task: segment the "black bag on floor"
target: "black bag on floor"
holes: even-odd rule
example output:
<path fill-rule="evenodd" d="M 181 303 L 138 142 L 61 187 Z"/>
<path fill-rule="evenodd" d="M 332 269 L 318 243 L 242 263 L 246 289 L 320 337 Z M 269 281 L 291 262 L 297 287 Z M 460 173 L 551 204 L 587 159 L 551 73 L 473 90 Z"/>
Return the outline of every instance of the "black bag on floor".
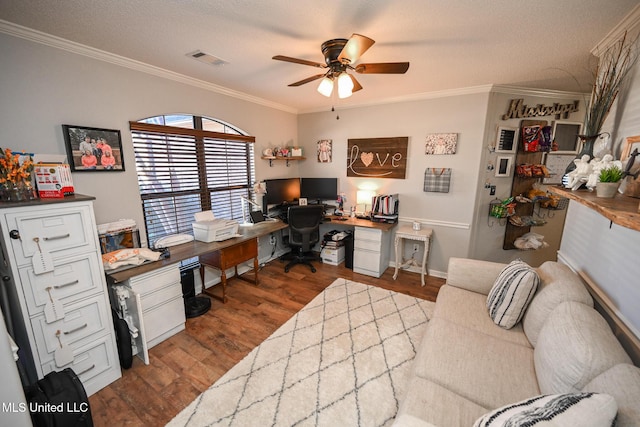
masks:
<path fill-rule="evenodd" d="M 93 423 L 87 394 L 79 378 L 71 368 L 67 368 L 61 371 L 50 373 L 36 383 L 26 387 L 25 393 L 34 427 L 93 427 Z"/>

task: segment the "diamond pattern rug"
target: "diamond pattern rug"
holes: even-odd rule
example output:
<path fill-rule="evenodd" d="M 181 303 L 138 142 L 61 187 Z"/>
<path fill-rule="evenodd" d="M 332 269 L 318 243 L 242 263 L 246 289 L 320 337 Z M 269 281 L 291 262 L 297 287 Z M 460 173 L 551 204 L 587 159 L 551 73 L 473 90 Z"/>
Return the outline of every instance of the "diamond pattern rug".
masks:
<path fill-rule="evenodd" d="M 391 291 L 343 279 L 338 279 L 328 287 L 197 398 L 167 425 L 174 426 L 383 426 L 392 425 L 423 330 L 432 314 L 434 303 Z"/>

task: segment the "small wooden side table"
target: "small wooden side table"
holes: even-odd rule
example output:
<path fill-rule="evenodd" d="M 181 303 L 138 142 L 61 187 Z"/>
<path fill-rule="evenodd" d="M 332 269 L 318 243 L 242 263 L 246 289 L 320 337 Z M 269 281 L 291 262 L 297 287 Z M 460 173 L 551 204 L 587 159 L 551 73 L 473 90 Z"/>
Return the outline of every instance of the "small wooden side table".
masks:
<path fill-rule="evenodd" d="M 419 230 L 414 230 L 411 225 L 402 225 L 397 229 L 395 236 L 395 271 L 393 277 L 394 281 L 397 278 L 399 269 L 407 267 L 411 265 L 416 265 L 421 268 L 421 285 L 425 287 L 425 274 L 427 274 L 427 261 L 430 248 L 431 238 L 434 231 L 430 228 L 422 228 Z M 424 248 L 422 264 L 418 264 L 416 260 L 412 258 L 406 261 L 403 260 L 402 247 L 402 239 L 406 239 L 416 241 L 424 242 Z"/>
<path fill-rule="evenodd" d="M 226 290 L 227 279 L 226 274 L 226 268 L 235 267 L 235 277 L 246 281 L 253 282 L 254 285 L 258 286 L 258 273 L 259 267 L 258 258 L 258 239 L 254 238 L 239 243 L 229 247 L 223 248 L 213 252 L 199 256 L 201 280 L 204 288 L 204 280 L 205 266 L 213 267 L 221 271 L 222 297 L 219 297 L 210 293 L 212 291 L 205 290 L 206 293 L 216 298 L 220 299 L 223 303 L 227 303 Z M 253 280 L 244 277 L 238 274 L 237 266 L 241 263 L 253 259 L 254 267 L 254 275 Z"/>

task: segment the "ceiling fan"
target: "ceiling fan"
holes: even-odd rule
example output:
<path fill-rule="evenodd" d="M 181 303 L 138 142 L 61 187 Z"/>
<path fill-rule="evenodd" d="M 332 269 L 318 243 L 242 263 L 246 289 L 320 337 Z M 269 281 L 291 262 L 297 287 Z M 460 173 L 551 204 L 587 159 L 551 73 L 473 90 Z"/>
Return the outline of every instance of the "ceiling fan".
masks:
<path fill-rule="evenodd" d="M 351 70 L 361 74 L 405 74 L 409 67 L 409 62 L 375 63 L 362 63 L 353 65 L 376 41 L 359 34 L 354 34 L 348 39 L 333 39 L 323 42 L 321 47 L 325 60 L 325 64 L 317 62 L 280 55 L 275 56 L 271 59 L 328 69 L 324 73 L 315 75 L 288 85 L 292 87 L 299 86 L 319 79 L 323 79 L 318 87 L 318 91 L 325 96 L 330 97 L 333 90 L 334 82 L 337 82 L 339 98 L 349 97 L 353 93 L 363 88 L 353 75 L 346 71 Z"/>

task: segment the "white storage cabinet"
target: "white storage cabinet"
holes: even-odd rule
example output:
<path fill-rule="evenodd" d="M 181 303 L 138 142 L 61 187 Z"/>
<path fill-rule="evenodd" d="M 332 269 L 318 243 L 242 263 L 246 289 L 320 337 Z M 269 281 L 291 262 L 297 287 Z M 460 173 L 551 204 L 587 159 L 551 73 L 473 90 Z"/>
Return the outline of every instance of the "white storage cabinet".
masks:
<path fill-rule="evenodd" d="M 362 227 L 356 226 L 354 234 L 354 247 L 353 270 L 354 272 L 379 278 L 389 266 L 390 252 L 391 232 L 379 229 Z"/>
<path fill-rule="evenodd" d="M 71 367 L 80 378 L 89 396 L 121 377 L 121 373 L 100 250 L 92 202 L 92 197 L 76 195 L 60 199 L 39 200 L 18 205 L 0 203 L 0 220 L 5 267 L 10 270 L 14 280 L 34 360 L 38 378 L 42 378 L 47 373 Z M 39 263 L 47 268 L 34 266 L 34 260 L 49 257 L 53 262 Z M 63 349 L 66 354 L 73 353 L 70 358 L 55 358 Z M 55 316 L 51 316 L 51 307 L 57 308 Z"/>

